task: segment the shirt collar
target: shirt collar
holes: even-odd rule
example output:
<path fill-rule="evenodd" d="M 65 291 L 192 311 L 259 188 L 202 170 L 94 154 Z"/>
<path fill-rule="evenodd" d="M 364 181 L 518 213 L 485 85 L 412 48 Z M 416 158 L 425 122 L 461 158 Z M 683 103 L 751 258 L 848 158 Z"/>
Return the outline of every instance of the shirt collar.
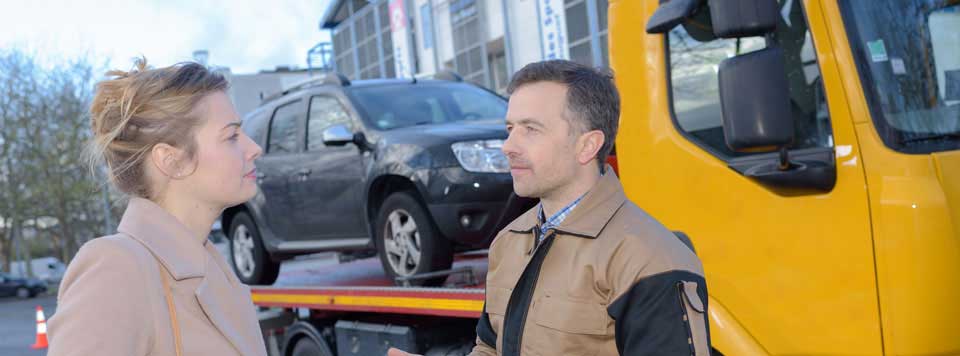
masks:
<path fill-rule="evenodd" d="M 614 215 L 627 200 L 622 185 L 611 167 L 607 165 L 604 173 L 594 187 L 580 199 L 576 205 L 577 209 L 571 209 L 563 220 L 555 227 L 558 233 L 587 238 L 596 238 Z M 517 233 L 532 233 L 539 223 L 540 209 L 535 208 L 522 215 L 507 227 L 508 230 Z"/>

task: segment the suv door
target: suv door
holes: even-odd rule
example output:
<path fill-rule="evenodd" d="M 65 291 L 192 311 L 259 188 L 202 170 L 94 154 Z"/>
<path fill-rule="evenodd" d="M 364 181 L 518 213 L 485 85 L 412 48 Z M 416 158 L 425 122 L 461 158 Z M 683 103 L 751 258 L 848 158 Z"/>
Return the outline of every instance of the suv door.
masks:
<path fill-rule="evenodd" d="M 306 121 L 306 153 L 303 158 L 297 182 L 293 184 L 300 204 L 298 211 L 300 218 L 299 230 L 304 238 L 317 239 L 348 238 L 368 237 L 367 230 L 364 221 L 363 201 L 364 173 L 363 154 L 356 144 L 326 145 L 323 141 L 323 132 L 328 129 L 340 125 L 352 133 L 357 132 L 359 125 L 352 117 L 343 101 L 331 93 L 312 96 L 309 101 L 308 119 Z"/>
<path fill-rule="evenodd" d="M 305 113 L 305 105 L 302 98 L 279 105 L 274 111 L 270 120 L 264 154 L 257 162 L 258 168 L 257 179 L 266 204 L 265 215 L 267 227 L 282 240 L 294 239 L 297 234 L 295 228 L 296 219 L 295 214 L 296 208 L 291 189 L 290 182 L 296 179 L 299 155 L 302 151 L 302 130 Z"/>

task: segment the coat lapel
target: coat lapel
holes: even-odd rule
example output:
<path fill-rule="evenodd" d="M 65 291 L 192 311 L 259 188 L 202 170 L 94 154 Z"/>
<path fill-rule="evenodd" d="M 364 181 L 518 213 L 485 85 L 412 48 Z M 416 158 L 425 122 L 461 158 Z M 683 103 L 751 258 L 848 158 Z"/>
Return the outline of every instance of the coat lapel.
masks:
<path fill-rule="evenodd" d="M 126 234 L 139 241 L 157 258 L 176 281 L 194 278 L 202 278 L 195 293 L 198 303 L 211 322 L 242 356 L 263 356 L 266 350 L 263 342 L 249 288 L 240 283 L 215 247 L 205 239 L 198 241 L 179 220 L 151 201 L 140 198 L 132 198 L 118 228 L 119 232 Z"/>
<path fill-rule="evenodd" d="M 208 253 L 205 265 L 205 275 L 195 292 L 198 302 L 210 321 L 243 356 L 262 356 L 262 352 L 256 352 L 265 348 L 258 324 L 249 322 L 257 319 L 249 288 L 238 281 L 235 276 L 227 273 L 231 271 L 216 251 L 212 251 L 213 247 L 207 246 Z"/>

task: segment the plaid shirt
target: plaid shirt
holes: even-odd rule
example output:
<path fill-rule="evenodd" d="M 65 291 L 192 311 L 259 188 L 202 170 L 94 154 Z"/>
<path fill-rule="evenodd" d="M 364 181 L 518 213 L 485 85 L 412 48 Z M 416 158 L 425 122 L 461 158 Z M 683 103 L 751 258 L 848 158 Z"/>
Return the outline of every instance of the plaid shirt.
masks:
<path fill-rule="evenodd" d="M 538 205 L 539 211 L 538 216 L 539 226 L 538 244 L 543 240 L 548 230 L 557 228 L 576 207 L 586 194 L 584 194 L 557 212 L 548 219 L 545 219 L 542 202 Z"/>

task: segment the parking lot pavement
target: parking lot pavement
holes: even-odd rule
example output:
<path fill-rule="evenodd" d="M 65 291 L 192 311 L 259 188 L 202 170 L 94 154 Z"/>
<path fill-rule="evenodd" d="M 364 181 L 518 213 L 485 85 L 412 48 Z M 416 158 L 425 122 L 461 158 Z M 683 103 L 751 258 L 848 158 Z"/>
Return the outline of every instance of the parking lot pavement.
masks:
<path fill-rule="evenodd" d="M 45 295 L 30 299 L 19 299 L 12 297 L 0 298 L 0 355 L 7 356 L 29 356 L 46 355 L 46 350 L 34 350 L 29 347 L 35 342 L 36 332 L 36 306 L 39 305 L 43 307 L 47 320 L 55 312 L 56 300 L 55 295 Z"/>

